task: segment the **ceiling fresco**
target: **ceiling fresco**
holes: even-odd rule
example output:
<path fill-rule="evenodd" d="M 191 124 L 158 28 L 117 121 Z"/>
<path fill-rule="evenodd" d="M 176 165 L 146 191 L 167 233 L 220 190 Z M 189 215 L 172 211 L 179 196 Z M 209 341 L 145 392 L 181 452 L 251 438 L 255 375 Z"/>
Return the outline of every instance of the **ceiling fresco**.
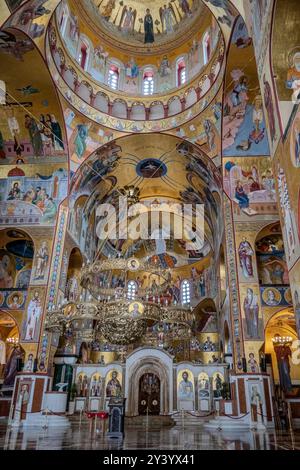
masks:
<path fill-rule="evenodd" d="M 190 34 L 191 27 L 202 17 L 205 10 L 203 3 L 199 0 L 174 0 L 166 4 L 163 0 L 156 0 L 152 1 L 144 0 L 140 1 L 134 0 L 130 0 L 120 3 L 114 0 L 85 0 L 83 3 L 84 10 L 88 13 L 89 17 L 94 24 L 104 30 L 115 39 L 115 38 L 129 45 L 136 45 L 140 46 L 143 44 L 146 50 L 153 45 L 158 45 L 171 44 L 175 39 L 177 45 L 186 40 L 186 34 Z M 179 42 L 177 38 L 181 38 Z"/>
<path fill-rule="evenodd" d="M 2 31 L 0 46 L 1 79 L 6 83 L 6 93 L 5 104 L 0 107 L 0 129 L 2 145 L 2 151 L 1 164 L 16 164 L 21 165 L 29 163 L 62 163 L 67 162 L 67 150 L 66 137 L 64 131 L 64 123 L 60 105 L 49 73 L 38 51 L 30 40 L 22 32 L 12 29 Z M 33 75 L 31 70 L 38 69 L 39 73 Z"/>

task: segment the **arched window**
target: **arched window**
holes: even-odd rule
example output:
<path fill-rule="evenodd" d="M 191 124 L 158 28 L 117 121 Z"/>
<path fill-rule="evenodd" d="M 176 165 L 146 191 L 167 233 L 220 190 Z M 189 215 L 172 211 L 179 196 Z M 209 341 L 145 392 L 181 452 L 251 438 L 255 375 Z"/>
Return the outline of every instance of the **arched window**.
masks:
<path fill-rule="evenodd" d="M 181 302 L 183 305 L 186 304 L 190 304 L 191 297 L 190 290 L 190 282 L 187 280 L 183 280 L 181 287 Z"/>
<path fill-rule="evenodd" d="M 211 49 L 210 40 L 210 35 L 208 31 L 204 35 L 202 43 L 203 45 L 203 51 L 204 65 L 207 64 L 210 58 Z"/>
<path fill-rule="evenodd" d="M 137 285 L 135 281 L 129 281 L 127 287 L 127 298 L 130 300 L 134 300 L 136 295 L 137 289 Z"/>
<path fill-rule="evenodd" d="M 152 70 L 147 70 L 144 72 L 143 79 L 143 94 L 146 95 L 152 95 L 154 91 L 154 75 Z"/>
<path fill-rule="evenodd" d="M 183 58 L 182 58 L 177 61 L 177 85 L 180 86 L 181 86 L 186 83 L 186 67 L 185 62 Z"/>
<path fill-rule="evenodd" d="M 86 41 L 81 39 L 79 48 L 78 57 L 78 61 L 83 70 L 86 70 L 88 63 L 88 59 L 90 50 L 90 46 L 89 45 Z"/>
<path fill-rule="evenodd" d="M 115 65 L 111 65 L 108 74 L 108 82 L 107 82 L 109 87 L 115 90 L 118 89 L 119 75 L 119 70 Z"/>
<path fill-rule="evenodd" d="M 66 28 L 68 21 L 70 14 L 69 16 L 69 11 L 67 5 L 65 5 L 62 3 L 60 19 L 59 20 L 59 28 L 61 36 L 64 37 L 66 30 Z"/>

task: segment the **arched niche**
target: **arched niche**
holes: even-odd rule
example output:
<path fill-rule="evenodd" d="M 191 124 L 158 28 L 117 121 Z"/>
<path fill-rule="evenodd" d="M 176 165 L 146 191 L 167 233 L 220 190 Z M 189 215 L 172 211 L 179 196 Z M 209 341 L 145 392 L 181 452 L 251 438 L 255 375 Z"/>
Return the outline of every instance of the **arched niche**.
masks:
<path fill-rule="evenodd" d="M 293 308 L 285 308 L 274 313 L 269 319 L 265 328 L 265 334 L 264 353 L 271 358 L 272 373 L 275 384 L 279 386 L 280 382 L 280 367 L 273 342 L 272 339 L 278 335 L 282 337 L 291 337 L 291 342 L 288 347 L 290 348 L 292 354 L 294 350 L 292 343 L 298 339 L 296 331 L 296 322 Z M 293 385 L 299 385 L 300 369 L 300 365 L 290 355 L 288 359 L 290 371 L 290 378 Z M 288 373 L 287 360 L 284 369 L 285 373 Z"/>
<path fill-rule="evenodd" d="M 18 229 L 11 228 L 0 231 L 0 262 L 1 266 L 0 273 L 0 289 L 5 289 L 9 291 L 16 290 L 25 290 L 29 287 L 34 255 L 34 244 L 32 239 L 25 231 Z M 5 299 L 3 299 L 2 305 L 6 304 L 9 309 L 11 304 L 12 305 L 18 304 L 23 306 L 24 302 L 21 298 L 17 301 L 10 295 L 5 295 Z"/>
<path fill-rule="evenodd" d="M 13 314 L 3 310 L 0 310 L 0 333 L 1 351 L 0 374 L 0 379 L 4 382 L 4 386 L 13 387 L 15 377 L 17 372 L 15 360 L 16 357 L 24 357 L 24 352 L 19 345 L 20 333 L 19 326 Z"/>
<path fill-rule="evenodd" d="M 121 100 L 116 100 L 113 102 L 112 109 L 112 115 L 115 117 L 127 119 L 127 105 L 125 101 Z"/>
<path fill-rule="evenodd" d="M 214 300 L 209 298 L 204 298 L 194 310 L 195 320 L 195 324 L 193 330 L 193 342 L 194 342 L 191 353 L 191 360 L 199 360 L 205 364 L 216 362 L 219 360 L 220 354 L 220 344 L 217 309 Z"/>
<path fill-rule="evenodd" d="M 195 103 L 197 102 L 197 94 L 194 88 L 192 88 L 188 90 L 186 96 L 186 106 L 187 108 L 191 106 Z"/>
<path fill-rule="evenodd" d="M 76 75 L 77 75 L 73 70 L 72 68 L 66 68 L 63 73 L 63 77 L 68 86 L 73 90 L 75 89 L 75 79 L 77 78 Z"/>
<path fill-rule="evenodd" d="M 150 107 L 149 119 L 152 120 L 164 118 L 164 107 L 162 103 L 160 102 L 154 102 L 156 103 L 152 103 Z"/>
<path fill-rule="evenodd" d="M 68 301 L 78 301 L 81 290 L 80 283 L 80 274 L 83 262 L 83 258 L 79 248 L 76 247 L 72 249 L 70 254 L 67 273 L 67 279 L 66 284 L 65 295 Z"/>
<path fill-rule="evenodd" d="M 257 270 L 260 286 L 285 286 L 289 285 L 288 267 L 287 266 L 284 245 L 280 223 L 278 223 L 269 225 L 263 228 L 258 234 L 256 238 L 255 245 L 257 268 Z"/>
<path fill-rule="evenodd" d="M 170 99 L 168 105 L 168 115 L 171 116 L 172 116 L 181 112 L 181 102 L 179 97 L 174 97 Z"/>
<path fill-rule="evenodd" d="M 87 82 L 83 81 L 79 86 L 77 90 L 77 93 L 85 102 L 90 103 L 92 91 L 92 89 L 91 87 Z"/>
<path fill-rule="evenodd" d="M 129 416 L 137 416 L 139 412 L 139 385 L 141 377 L 147 373 L 154 374 L 159 378 L 160 384 L 160 415 L 168 415 L 172 410 L 172 392 L 171 388 L 172 380 L 172 359 L 170 355 L 163 351 L 159 351 L 151 348 L 142 348 L 135 351 L 127 357 L 126 364 L 127 375 L 126 373 L 125 395 L 127 396 L 126 413 Z"/>
<path fill-rule="evenodd" d="M 95 97 L 94 103 L 94 107 L 99 110 L 105 113 L 108 113 L 109 107 L 109 101 L 108 96 L 103 93 L 99 92 L 98 92 Z"/>
<path fill-rule="evenodd" d="M 137 120 L 141 121 L 146 119 L 146 113 L 144 105 L 140 103 L 136 103 L 132 105 L 132 107 L 130 117 L 133 120 Z"/>

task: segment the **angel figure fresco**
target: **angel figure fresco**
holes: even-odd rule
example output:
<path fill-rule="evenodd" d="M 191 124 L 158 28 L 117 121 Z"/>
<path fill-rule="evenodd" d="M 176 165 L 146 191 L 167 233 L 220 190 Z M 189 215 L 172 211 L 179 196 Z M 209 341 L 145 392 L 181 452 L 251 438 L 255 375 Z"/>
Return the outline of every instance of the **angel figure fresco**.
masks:
<path fill-rule="evenodd" d="M 159 11 L 161 20 L 162 30 L 168 34 L 173 32 L 174 31 L 174 27 L 176 24 L 176 18 L 175 13 L 173 7 L 171 3 L 169 3 L 167 7 L 166 3 L 163 8 L 161 7 Z"/>
<path fill-rule="evenodd" d="M 189 17 L 192 13 L 192 12 L 190 8 L 189 4 L 187 0 L 179 0 L 179 4 L 181 9 L 186 16 L 188 15 Z"/>
<path fill-rule="evenodd" d="M 119 29 L 123 31 L 125 33 L 129 33 L 133 31 L 134 29 L 135 22 L 137 13 L 136 8 L 134 11 L 132 7 L 127 8 L 127 6 L 124 6 L 119 26 Z"/>

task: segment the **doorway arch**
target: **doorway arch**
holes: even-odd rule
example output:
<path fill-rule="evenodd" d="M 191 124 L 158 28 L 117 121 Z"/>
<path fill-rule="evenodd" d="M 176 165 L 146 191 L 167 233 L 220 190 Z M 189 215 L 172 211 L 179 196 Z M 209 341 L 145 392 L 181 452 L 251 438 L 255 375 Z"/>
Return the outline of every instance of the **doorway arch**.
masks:
<path fill-rule="evenodd" d="M 127 416 L 135 416 L 139 415 L 139 400 L 140 396 L 139 391 L 140 380 L 147 374 L 158 377 L 159 383 L 159 409 L 156 410 L 156 414 L 163 415 L 168 415 L 172 410 L 172 377 L 173 361 L 171 356 L 164 351 L 158 350 L 155 348 L 139 348 L 127 357 L 126 364 L 126 375 L 125 394 L 127 398 Z"/>

